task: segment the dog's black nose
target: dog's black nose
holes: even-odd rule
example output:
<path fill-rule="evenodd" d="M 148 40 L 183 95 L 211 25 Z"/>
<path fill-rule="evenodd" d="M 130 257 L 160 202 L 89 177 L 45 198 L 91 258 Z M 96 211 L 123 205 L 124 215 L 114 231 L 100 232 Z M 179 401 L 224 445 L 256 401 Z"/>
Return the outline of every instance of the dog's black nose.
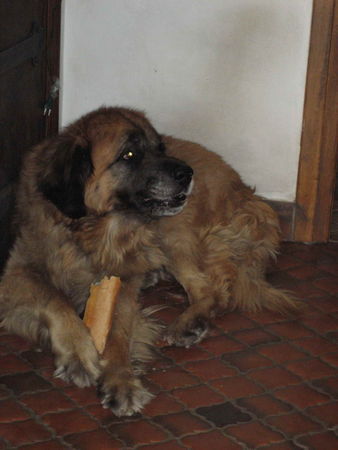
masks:
<path fill-rule="evenodd" d="M 175 179 L 181 183 L 182 184 L 188 184 L 191 180 L 193 175 L 193 171 L 192 168 L 186 165 L 179 165 L 175 167 L 174 175 Z"/>

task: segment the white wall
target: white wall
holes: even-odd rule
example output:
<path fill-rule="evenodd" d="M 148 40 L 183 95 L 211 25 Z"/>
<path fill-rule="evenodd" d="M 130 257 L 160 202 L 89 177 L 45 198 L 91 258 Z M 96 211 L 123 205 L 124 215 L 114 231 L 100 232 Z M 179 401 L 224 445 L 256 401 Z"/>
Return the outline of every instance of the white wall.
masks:
<path fill-rule="evenodd" d="M 145 110 L 159 131 L 199 142 L 218 152 L 239 171 L 245 181 L 256 188 L 258 193 L 271 199 L 291 201 L 295 198 L 308 48 L 312 6 L 311 0 L 63 0 L 63 30 L 61 124 L 66 124 L 80 115 L 103 104 L 131 106 Z"/>

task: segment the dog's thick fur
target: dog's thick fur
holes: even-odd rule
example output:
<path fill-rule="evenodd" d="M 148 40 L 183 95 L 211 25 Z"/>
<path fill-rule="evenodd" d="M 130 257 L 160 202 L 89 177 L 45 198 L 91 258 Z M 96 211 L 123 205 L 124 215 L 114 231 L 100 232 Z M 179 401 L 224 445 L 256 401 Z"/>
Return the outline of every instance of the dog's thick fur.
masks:
<path fill-rule="evenodd" d="M 264 280 L 264 272 L 268 259 L 275 256 L 279 240 L 279 227 L 275 213 L 242 182 L 238 174 L 215 154 L 196 144 L 159 135 L 142 113 L 124 108 L 102 108 L 81 118 L 55 138 L 44 142 L 30 152 L 23 166 L 17 201 L 17 238 L 0 285 L 0 315 L 5 328 L 38 343 L 49 344 L 56 357 L 56 375 L 82 386 L 97 384 L 103 405 L 110 408 L 118 415 L 129 415 L 140 410 L 151 397 L 138 378 L 142 365 L 150 356 L 149 347 L 157 336 L 158 326 L 151 317 L 152 310 L 140 310 L 137 300 L 140 289 L 154 274 L 166 272 L 174 276 L 187 292 L 190 305 L 165 334 L 169 343 L 187 347 L 201 340 L 206 333 L 209 319 L 219 312 L 235 308 L 255 311 L 262 307 L 283 311 L 294 306 L 287 294 L 274 288 Z M 122 278 L 122 287 L 107 347 L 102 357 L 98 355 L 88 331 L 79 316 L 83 312 L 91 284 L 105 276 L 116 275 Z"/>

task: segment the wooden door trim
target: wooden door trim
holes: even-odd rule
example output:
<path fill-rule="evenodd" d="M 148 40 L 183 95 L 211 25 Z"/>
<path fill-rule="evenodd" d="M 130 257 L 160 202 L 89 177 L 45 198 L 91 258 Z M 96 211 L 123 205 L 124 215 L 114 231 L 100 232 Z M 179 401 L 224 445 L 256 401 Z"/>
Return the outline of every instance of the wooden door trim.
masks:
<path fill-rule="evenodd" d="M 294 240 L 308 242 L 326 242 L 329 238 L 329 233 L 335 175 L 337 144 L 337 106 L 338 102 L 337 91 L 338 60 L 337 45 L 338 8 L 336 0 L 314 0 L 306 88 L 303 121 L 303 126 L 297 188 L 294 234 Z"/>

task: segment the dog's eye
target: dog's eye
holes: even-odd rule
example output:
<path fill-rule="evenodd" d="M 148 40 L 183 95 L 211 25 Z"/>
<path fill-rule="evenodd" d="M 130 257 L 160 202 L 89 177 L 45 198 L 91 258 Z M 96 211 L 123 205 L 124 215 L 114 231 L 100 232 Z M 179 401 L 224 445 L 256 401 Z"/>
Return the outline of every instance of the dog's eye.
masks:
<path fill-rule="evenodd" d="M 128 160 L 132 159 L 135 155 L 135 153 L 131 151 L 129 151 L 125 153 L 122 156 L 122 157 L 124 160 Z"/>

